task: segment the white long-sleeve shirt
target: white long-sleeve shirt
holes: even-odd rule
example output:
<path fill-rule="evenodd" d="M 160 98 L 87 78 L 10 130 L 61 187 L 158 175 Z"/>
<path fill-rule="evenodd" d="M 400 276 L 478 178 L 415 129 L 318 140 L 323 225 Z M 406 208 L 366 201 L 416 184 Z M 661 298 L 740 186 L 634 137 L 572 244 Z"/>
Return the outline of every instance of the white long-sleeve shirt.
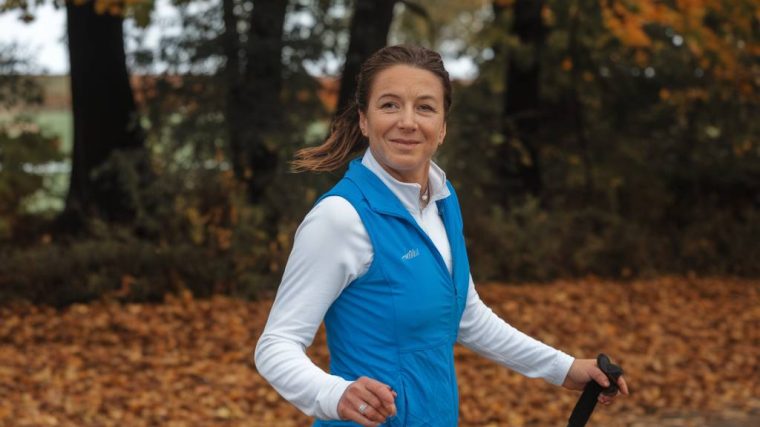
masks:
<path fill-rule="evenodd" d="M 329 374 L 314 364 L 305 353 L 331 304 L 350 283 L 367 272 L 374 255 L 370 238 L 357 212 L 343 197 L 331 196 L 323 199 L 309 212 L 297 230 L 293 247 L 267 323 L 255 351 L 255 363 L 259 373 L 286 399 L 308 415 L 327 420 L 338 420 L 338 402 L 351 382 L 338 376 Z M 496 315 L 479 299 L 471 275 L 466 305 L 460 322 L 457 341 L 491 360 L 529 377 L 540 377 L 557 386 L 563 382 L 574 358 L 530 337 L 512 327 Z M 396 196 L 430 238 L 441 254 L 450 272 L 452 268 L 452 256 L 446 232 L 435 202 L 449 196 L 444 172 L 432 162 L 429 173 L 430 201 L 424 208 L 419 203 L 420 184 L 404 183 L 393 178 L 367 149 L 362 164 L 375 173 Z"/>

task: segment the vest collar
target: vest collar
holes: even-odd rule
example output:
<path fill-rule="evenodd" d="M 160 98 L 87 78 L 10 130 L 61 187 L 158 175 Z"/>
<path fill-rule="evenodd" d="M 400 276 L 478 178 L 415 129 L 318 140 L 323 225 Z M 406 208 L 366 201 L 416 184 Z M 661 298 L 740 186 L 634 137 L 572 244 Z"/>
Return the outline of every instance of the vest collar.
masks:
<path fill-rule="evenodd" d="M 419 196 L 421 186 L 416 183 L 407 183 L 399 181 L 388 173 L 380 164 L 373 155 L 370 149 L 368 148 L 361 160 L 361 164 L 377 177 L 382 183 L 398 200 L 403 207 L 411 213 L 421 211 L 421 206 Z M 430 199 L 428 206 L 435 202 L 449 197 L 450 191 L 446 183 L 446 176 L 444 171 L 437 165 L 431 161 L 429 171 Z M 370 202 L 376 199 L 375 197 L 370 197 Z M 369 203 L 373 206 L 377 207 L 377 204 Z"/>
<path fill-rule="evenodd" d="M 380 178 L 362 163 L 361 159 L 357 158 L 350 162 L 346 177 L 355 183 L 363 194 L 369 205 L 375 211 L 406 218 L 410 215 L 400 201 L 388 187 L 383 182 Z"/>

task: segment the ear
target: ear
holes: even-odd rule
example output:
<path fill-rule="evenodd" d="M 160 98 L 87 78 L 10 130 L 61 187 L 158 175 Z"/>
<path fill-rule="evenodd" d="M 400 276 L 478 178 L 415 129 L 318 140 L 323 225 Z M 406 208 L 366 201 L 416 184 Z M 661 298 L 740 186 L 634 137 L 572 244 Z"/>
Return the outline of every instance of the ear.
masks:
<path fill-rule="evenodd" d="M 361 132 L 363 136 L 368 137 L 367 128 L 367 118 L 363 111 L 359 110 L 359 124 Z"/>
<path fill-rule="evenodd" d="M 445 121 L 444 121 L 443 125 L 439 134 L 438 143 L 439 146 L 442 145 L 445 138 L 447 129 L 447 125 Z"/>

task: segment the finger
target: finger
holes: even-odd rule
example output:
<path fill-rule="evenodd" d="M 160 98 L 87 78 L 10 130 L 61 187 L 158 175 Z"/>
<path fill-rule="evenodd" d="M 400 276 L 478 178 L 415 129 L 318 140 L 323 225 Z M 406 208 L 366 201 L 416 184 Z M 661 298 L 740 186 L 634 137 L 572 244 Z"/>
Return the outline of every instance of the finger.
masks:
<path fill-rule="evenodd" d="M 377 409 L 370 405 L 369 405 L 362 411 L 356 411 L 368 420 L 374 423 L 382 423 L 386 421 L 387 417 L 379 412 Z"/>
<path fill-rule="evenodd" d="M 347 420 L 353 421 L 358 423 L 364 427 L 376 427 L 380 424 L 367 418 L 355 409 L 349 409 L 347 412 Z"/>
<path fill-rule="evenodd" d="M 366 377 L 362 377 L 356 381 L 359 386 L 356 390 L 360 392 L 361 399 L 372 407 L 378 413 L 377 417 L 371 416 L 367 418 L 381 422 L 385 422 L 387 418 L 396 415 L 396 409 L 394 401 L 395 397 L 390 387 L 376 380 Z M 386 403 L 382 400 L 390 400 L 391 403 Z"/>
<path fill-rule="evenodd" d="M 380 422 L 382 422 L 390 416 L 391 416 L 390 411 L 373 392 L 366 388 L 360 390 L 361 400 L 367 404 L 368 404 L 368 408 L 364 413 L 367 418 Z M 375 417 L 368 414 L 377 413 L 378 417 Z M 372 409 L 371 413 L 369 409 Z"/>
<path fill-rule="evenodd" d="M 618 377 L 618 385 L 620 389 L 624 395 L 629 395 L 629 392 L 627 384 L 623 376 Z"/>
<path fill-rule="evenodd" d="M 605 374 L 597 367 L 593 366 L 588 373 L 594 381 L 600 385 L 605 388 L 609 386 L 609 380 Z"/>
<path fill-rule="evenodd" d="M 350 420 L 360 422 L 356 418 L 356 414 L 360 405 L 363 403 L 359 389 L 363 387 L 361 383 L 357 380 L 352 383 L 345 391 L 338 404 L 338 415 L 343 420 Z"/>
<path fill-rule="evenodd" d="M 368 378 L 366 384 L 366 388 L 376 395 L 384 404 L 394 404 L 394 397 L 391 388 L 387 385 L 375 380 Z"/>
<path fill-rule="evenodd" d="M 366 403 L 361 396 L 360 390 L 363 386 L 357 382 L 356 386 L 352 388 L 351 393 L 346 396 L 346 399 L 343 412 L 345 418 L 359 423 L 363 425 L 369 423 L 368 425 L 376 426 L 379 422 L 384 422 L 385 418 L 380 417 L 376 410 Z M 359 411 L 365 404 L 366 406 L 363 411 Z"/>
<path fill-rule="evenodd" d="M 370 392 L 366 390 L 365 384 L 358 382 L 349 396 L 347 404 L 350 411 L 354 411 L 360 414 L 365 418 L 370 421 L 377 423 L 385 422 L 388 416 L 382 413 L 378 410 L 377 405 L 381 406 L 378 399 Z M 370 400 L 375 401 L 374 406 Z"/>
<path fill-rule="evenodd" d="M 381 412 L 390 412 L 390 409 L 386 406 L 388 406 L 382 399 L 375 391 L 374 387 L 370 384 L 366 384 L 362 390 L 362 396 L 366 402 Z"/>
<path fill-rule="evenodd" d="M 396 415 L 395 397 L 395 392 L 387 385 L 371 379 L 366 384 L 367 390 L 374 394 L 375 397 L 380 401 L 382 406 L 388 410 L 388 416 Z"/>

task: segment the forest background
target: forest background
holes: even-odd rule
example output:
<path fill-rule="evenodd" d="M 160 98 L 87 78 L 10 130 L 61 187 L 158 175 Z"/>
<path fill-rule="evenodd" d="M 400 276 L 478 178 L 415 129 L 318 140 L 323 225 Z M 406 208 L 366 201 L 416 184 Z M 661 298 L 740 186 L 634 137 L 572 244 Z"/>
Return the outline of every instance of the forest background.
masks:
<path fill-rule="evenodd" d="M 753 0 L 170 0 L 179 13 L 170 31 L 156 18 L 153 0 L 4 0 L 0 11 L 30 21 L 39 5 L 53 3 L 66 10 L 70 76 L 42 76 L 28 47 L 0 42 L 0 426 L 218 425 L 307 426 L 312 421 L 281 398 L 252 367 L 251 351 L 262 330 L 298 224 L 319 196 L 343 174 L 293 174 L 288 164 L 297 148 L 319 144 L 352 92 L 359 63 L 385 44 L 414 43 L 440 50 L 449 63 L 472 63 L 471 74 L 457 78 L 447 138 L 436 159 L 459 192 L 472 271 L 484 302 L 515 327 L 573 355 L 591 357 L 604 350 L 623 366 L 633 393 L 610 408 L 598 408 L 591 423 L 608 426 L 756 426 L 760 420 L 760 125 L 760 4 Z M 527 379 L 457 346 L 455 350 L 462 426 L 563 426 L 578 395 Z M 320 367 L 328 367 L 324 331 L 318 333 L 308 353 Z M 147 44 L 143 30 L 124 31 L 124 23 L 161 33 L 157 46 Z"/>
<path fill-rule="evenodd" d="M 341 177 L 342 171 L 323 175 L 290 173 L 289 161 L 296 149 L 322 142 L 332 117 L 350 98 L 359 62 L 385 44 L 414 43 L 437 49 L 450 59 L 468 59 L 476 70 L 470 78 L 457 80 L 447 140 L 437 159 L 460 193 L 473 272 L 478 280 L 541 281 L 572 277 L 634 278 L 678 274 L 757 277 L 760 272 L 760 151 L 758 111 L 760 80 L 760 6 L 752 0 L 596 1 L 506 1 L 176 0 L 182 32 L 162 36 L 157 48 L 144 47 L 138 30 L 125 50 L 124 19 L 146 28 L 163 24 L 151 21 L 152 1 L 95 0 L 60 3 L 67 11 L 71 77 L 36 77 L 33 53 L 5 43 L 0 52 L 0 298 L 29 300 L 58 306 L 105 297 L 132 301 L 161 299 L 166 292 L 189 290 L 198 297 L 219 293 L 252 298 L 275 289 L 291 246 L 294 230 L 317 197 Z M 3 10 L 31 21 L 37 2 L 6 0 Z"/>

